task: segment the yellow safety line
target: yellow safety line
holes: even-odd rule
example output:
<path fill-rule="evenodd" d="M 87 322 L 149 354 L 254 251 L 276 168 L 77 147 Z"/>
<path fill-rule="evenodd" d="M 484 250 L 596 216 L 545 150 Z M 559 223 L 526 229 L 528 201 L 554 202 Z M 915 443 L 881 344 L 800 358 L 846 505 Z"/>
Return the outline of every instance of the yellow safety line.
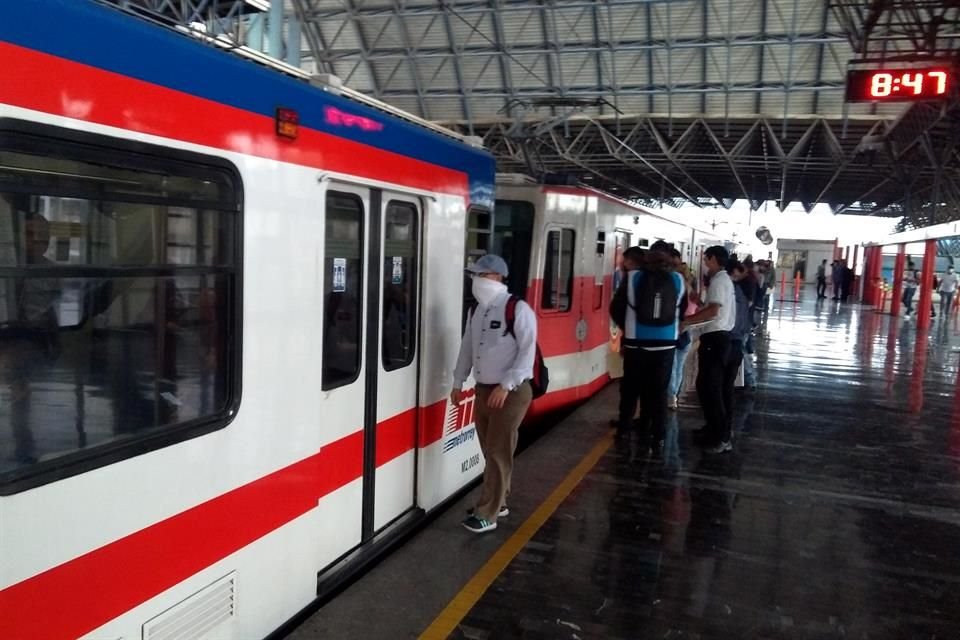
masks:
<path fill-rule="evenodd" d="M 425 631 L 419 636 L 420 640 L 437 640 L 446 639 L 456 628 L 495 580 L 594 466 L 614 442 L 611 434 L 602 438 L 535 511 L 494 554 L 443 610 Z"/>

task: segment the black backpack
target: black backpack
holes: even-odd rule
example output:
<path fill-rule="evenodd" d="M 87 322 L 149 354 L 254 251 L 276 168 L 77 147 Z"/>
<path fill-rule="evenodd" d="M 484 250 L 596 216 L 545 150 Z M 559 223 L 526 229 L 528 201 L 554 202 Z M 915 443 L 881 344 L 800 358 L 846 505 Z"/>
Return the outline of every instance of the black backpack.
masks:
<path fill-rule="evenodd" d="M 635 305 L 632 305 L 638 323 L 650 326 L 667 326 L 673 324 L 677 318 L 678 297 L 673 271 L 643 271 L 638 285 L 635 291 Z"/>

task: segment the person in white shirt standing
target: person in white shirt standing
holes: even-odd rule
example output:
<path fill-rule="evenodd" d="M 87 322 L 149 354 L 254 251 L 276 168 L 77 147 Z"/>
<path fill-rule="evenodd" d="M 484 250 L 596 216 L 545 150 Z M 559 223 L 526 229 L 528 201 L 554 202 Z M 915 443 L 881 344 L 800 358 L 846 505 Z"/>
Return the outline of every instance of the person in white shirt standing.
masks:
<path fill-rule="evenodd" d="M 940 296 L 940 309 L 941 317 L 947 317 L 951 310 L 954 296 L 958 283 L 958 277 L 954 270 L 953 266 L 950 266 L 941 278 L 938 289 Z"/>
<path fill-rule="evenodd" d="M 462 525 L 473 533 L 482 533 L 497 528 L 497 518 L 509 515 L 506 499 L 510 491 L 514 452 L 517 444 L 518 428 L 532 401 L 532 389 L 529 381 L 533 376 L 537 334 L 536 317 L 529 305 L 521 300 L 515 300 L 512 332 L 507 325 L 507 308 L 512 299 L 503 280 L 510 274 L 506 263 L 500 256 L 486 255 L 466 270 L 472 277 L 472 293 L 478 304 L 469 314 L 454 373 L 454 383 L 450 400 L 457 407 L 462 399 L 462 387 L 472 371 L 476 382 L 475 420 L 479 442 L 485 461 L 482 489 L 478 500 Z"/>
<path fill-rule="evenodd" d="M 716 245 L 704 250 L 704 263 L 710 279 L 704 308 L 684 321 L 681 331 L 690 325 L 708 322 L 702 329 L 698 353 L 699 369 L 696 385 L 707 426 L 697 434 L 708 453 L 723 453 L 732 450 L 730 427 L 731 422 L 728 418 L 728 412 L 732 412 L 732 408 L 725 405 L 723 393 L 731 344 L 731 330 L 735 328 L 736 317 L 735 296 L 733 282 L 725 270 L 729 255 L 724 246 Z"/>

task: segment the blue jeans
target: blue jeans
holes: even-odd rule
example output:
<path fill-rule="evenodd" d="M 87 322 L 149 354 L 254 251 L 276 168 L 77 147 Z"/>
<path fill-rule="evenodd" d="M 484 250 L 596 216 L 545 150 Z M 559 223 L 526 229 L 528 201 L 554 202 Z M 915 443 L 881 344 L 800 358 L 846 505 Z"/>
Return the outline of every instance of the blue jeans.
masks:
<path fill-rule="evenodd" d="M 675 349 L 674 358 L 674 362 L 668 389 L 668 399 L 672 397 L 678 397 L 683 380 L 683 376 L 686 358 L 691 348 L 691 344 L 688 345 L 682 349 Z"/>
<path fill-rule="evenodd" d="M 913 313 L 913 308 L 912 301 L 916 290 L 915 286 L 910 288 L 905 288 L 903 292 L 903 296 L 902 301 L 906 309 L 906 315 Z"/>

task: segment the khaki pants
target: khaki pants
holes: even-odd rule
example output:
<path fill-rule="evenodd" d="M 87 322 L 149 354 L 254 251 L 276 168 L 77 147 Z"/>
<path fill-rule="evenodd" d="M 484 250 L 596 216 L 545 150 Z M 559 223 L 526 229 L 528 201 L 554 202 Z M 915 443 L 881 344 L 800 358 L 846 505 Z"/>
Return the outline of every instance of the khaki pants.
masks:
<path fill-rule="evenodd" d="M 474 512 L 477 517 L 494 522 L 510 491 L 514 452 L 517 444 L 519 426 L 532 400 L 532 391 L 529 383 L 525 382 L 509 394 L 503 407 L 498 410 L 488 408 L 487 403 L 493 387 L 477 386 L 477 398 L 475 406 L 475 421 L 480 445 L 485 461 L 482 490 Z"/>

